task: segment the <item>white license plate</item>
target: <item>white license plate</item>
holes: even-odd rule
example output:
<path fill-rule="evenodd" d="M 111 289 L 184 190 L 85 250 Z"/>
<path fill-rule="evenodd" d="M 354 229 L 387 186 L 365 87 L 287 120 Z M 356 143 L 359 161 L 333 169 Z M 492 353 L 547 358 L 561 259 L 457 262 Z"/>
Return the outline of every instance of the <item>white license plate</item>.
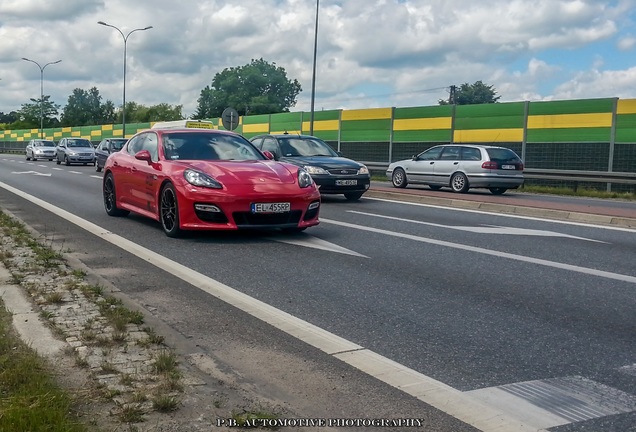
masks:
<path fill-rule="evenodd" d="M 507 170 L 515 170 L 516 168 L 516 166 L 514 165 L 502 165 L 502 169 Z"/>
<path fill-rule="evenodd" d="M 348 186 L 357 185 L 357 180 L 336 180 L 335 182 L 336 186 Z"/>
<path fill-rule="evenodd" d="M 284 202 L 282 203 L 252 203 L 251 208 L 252 213 L 278 213 L 289 212 L 291 208 L 290 202 Z"/>

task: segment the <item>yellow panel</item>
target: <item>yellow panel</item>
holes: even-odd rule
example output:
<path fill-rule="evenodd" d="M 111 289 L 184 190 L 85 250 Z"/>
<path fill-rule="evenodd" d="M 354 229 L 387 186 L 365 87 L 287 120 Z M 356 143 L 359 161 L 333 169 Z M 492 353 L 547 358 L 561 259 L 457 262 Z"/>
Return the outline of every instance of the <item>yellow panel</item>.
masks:
<path fill-rule="evenodd" d="M 71 134 L 72 137 L 81 137 L 81 131 L 72 131 Z"/>
<path fill-rule="evenodd" d="M 521 142 L 523 139 L 523 129 L 510 128 L 512 129 L 502 129 L 460 130 L 454 132 L 454 143 L 478 142 L 485 143 L 510 142 Z"/>
<path fill-rule="evenodd" d="M 450 129 L 452 124 L 452 117 L 438 117 L 436 118 L 403 119 L 398 119 L 394 120 L 394 131 L 413 130 L 427 130 Z"/>
<path fill-rule="evenodd" d="M 72 127 L 63 127 L 62 130 L 62 132 L 67 133 L 72 131 Z"/>
<path fill-rule="evenodd" d="M 24 141 L 24 138 L 23 137 L 19 137 L 18 139 L 17 137 L 17 141 Z"/>
<path fill-rule="evenodd" d="M 391 119 L 392 109 L 390 108 L 375 108 L 373 109 L 347 110 L 342 110 L 341 118 L 343 121 L 348 120 L 362 120 L 385 119 Z"/>
<path fill-rule="evenodd" d="M 102 131 L 109 131 L 113 130 L 113 125 L 111 124 L 109 125 L 102 125 L 101 128 Z"/>
<path fill-rule="evenodd" d="M 622 100 L 620 99 L 618 100 L 617 109 L 617 114 L 636 114 L 636 99 L 626 99 Z"/>
<path fill-rule="evenodd" d="M 612 123 L 612 113 L 592 113 L 590 114 L 570 114 L 548 115 L 537 115 L 528 117 L 528 129 L 534 129 L 569 128 L 584 128 L 611 127 Z"/>
<path fill-rule="evenodd" d="M 53 136 L 54 138 L 57 137 L 62 137 L 62 132 L 54 132 Z"/>
<path fill-rule="evenodd" d="M 324 120 L 322 121 L 314 121 L 314 131 L 337 131 L 339 126 L 339 120 Z M 302 124 L 302 129 L 308 131 L 310 128 L 310 122 L 305 120 Z"/>
<path fill-rule="evenodd" d="M 102 132 L 101 130 L 95 130 L 91 131 L 90 137 L 91 136 L 101 136 Z"/>
<path fill-rule="evenodd" d="M 39 129 L 31 129 L 30 133 L 37 134 L 39 133 Z"/>
<path fill-rule="evenodd" d="M 32 132 L 26 132 L 23 137 L 26 138 L 31 138 L 32 134 Z M 37 131 L 36 130 L 35 135 L 37 137 L 39 135 Z"/>
<path fill-rule="evenodd" d="M 243 133 L 268 133 L 269 131 L 269 123 L 263 123 L 261 124 L 255 124 L 243 125 Z"/>
<path fill-rule="evenodd" d="M 11 137 L 13 138 L 17 138 L 17 133 L 11 133 Z"/>

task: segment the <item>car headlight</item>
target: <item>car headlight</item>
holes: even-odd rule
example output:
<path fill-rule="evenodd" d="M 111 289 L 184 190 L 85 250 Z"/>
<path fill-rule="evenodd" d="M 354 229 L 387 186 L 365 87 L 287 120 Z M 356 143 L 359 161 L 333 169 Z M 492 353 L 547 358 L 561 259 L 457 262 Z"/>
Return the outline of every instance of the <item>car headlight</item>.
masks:
<path fill-rule="evenodd" d="M 322 175 L 328 175 L 329 173 L 325 170 L 322 168 L 314 166 L 309 166 L 309 165 L 303 167 L 306 172 L 312 175 L 317 175 L 315 174 Z"/>
<path fill-rule="evenodd" d="M 298 172 L 298 183 L 300 188 L 305 188 L 311 186 L 314 182 L 311 176 L 308 172 L 303 169 L 299 169 Z"/>
<path fill-rule="evenodd" d="M 77 154 L 77 152 L 73 151 L 68 151 L 68 155 L 72 156 L 76 156 Z"/>
<path fill-rule="evenodd" d="M 358 171 L 358 175 L 368 175 L 369 173 L 369 171 L 367 167 L 366 166 L 362 166 Z"/>
<path fill-rule="evenodd" d="M 218 189 L 222 189 L 222 185 L 217 181 L 211 177 L 199 171 L 191 169 L 186 169 L 184 172 L 184 177 L 188 183 L 197 186 Z"/>

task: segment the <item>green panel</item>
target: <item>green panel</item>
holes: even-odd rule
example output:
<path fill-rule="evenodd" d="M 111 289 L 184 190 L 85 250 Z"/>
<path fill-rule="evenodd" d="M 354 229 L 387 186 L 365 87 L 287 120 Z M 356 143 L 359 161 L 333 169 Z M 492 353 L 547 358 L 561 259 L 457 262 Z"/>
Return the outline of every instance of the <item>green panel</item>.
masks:
<path fill-rule="evenodd" d="M 265 123 L 269 124 L 270 119 L 270 115 L 268 114 L 264 115 L 243 116 L 242 118 L 243 120 L 243 124 L 263 124 Z"/>
<path fill-rule="evenodd" d="M 534 143 L 567 142 L 609 142 L 610 138 L 611 128 L 565 128 L 561 129 L 530 129 L 527 133 L 527 143 Z"/>
<path fill-rule="evenodd" d="M 395 130 L 393 140 L 395 142 L 450 142 L 452 134 L 450 130 L 422 130 L 412 131 L 406 130 L 408 131 L 396 131 Z"/>
<path fill-rule="evenodd" d="M 427 118 L 448 117 L 452 116 L 452 105 L 441 105 L 439 106 L 417 107 L 399 108 L 395 108 L 394 113 L 394 119 L 408 119 Z"/>
<path fill-rule="evenodd" d="M 604 99 L 590 99 L 563 101 L 529 102 L 529 115 L 544 115 L 567 114 L 602 113 L 613 112 L 614 98 L 608 98 Z"/>
<path fill-rule="evenodd" d="M 375 119 L 373 120 L 361 120 L 345 121 L 341 122 L 341 142 L 388 141 L 390 137 L 391 123 L 391 119 Z"/>
<path fill-rule="evenodd" d="M 338 141 L 338 137 L 339 133 L 337 130 L 333 131 L 318 131 L 314 130 L 314 136 L 315 136 L 325 141 Z"/>
<path fill-rule="evenodd" d="M 458 105 L 456 108 L 456 119 L 465 118 L 485 118 L 503 116 L 521 116 L 523 119 L 525 102 L 515 102 L 513 103 L 478 104 L 476 105 Z"/>
<path fill-rule="evenodd" d="M 302 113 L 298 113 L 288 113 L 272 114 L 270 122 L 270 131 L 297 131 L 301 130 Z"/>
<path fill-rule="evenodd" d="M 616 116 L 616 133 L 615 142 L 620 143 L 636 143 L 636 114 L 622 114 Z"/>
<path fill-rule="evenodd" d="M 314 111 L 314 121 L 331 120 L 340 120 L 340 114 L 341 110 L 328 110 L 326 111 Z M 303 121 L 310 121 L 311 112 L 303 112 Z"/>

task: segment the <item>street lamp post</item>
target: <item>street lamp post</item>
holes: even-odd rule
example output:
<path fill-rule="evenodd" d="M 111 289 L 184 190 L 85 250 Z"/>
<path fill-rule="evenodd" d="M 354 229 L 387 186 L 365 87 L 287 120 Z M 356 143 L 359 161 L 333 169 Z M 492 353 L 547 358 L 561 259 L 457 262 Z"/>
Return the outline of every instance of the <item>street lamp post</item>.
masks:
<path fill-rule="evenodd" d="M 312 84 L 311 98 L 310 115 L 310 135 L 313 135 L 314 123 L 314 116 L 315 94 L 316 68 L 317 51 L 318 31 L 319 4 L 319 0 L 316 0 L 316 8 L 315 27 L 314 42 L 313 61 Z"/>
<path fill-rule="evenodd" d="M 60 63 L 63 60 L 59 60 L 52 62 L 50 62 L 42 66 L 37 62 L 33 60 L 24 57 L 21 59 L 36 64 L 40 70 L 41 74 L 40 81 L 41 85 L 40 104 L 40 139 L 43 139 L 43 81 L 44 69 L 49 65 Z"/>
<path fill-rule="evenodd" d="M 125 35 L 118 27 L 108 24 L 102 21 L 98 21 L 98 24 L 113 28 L 118 31 L 121 35 L 123 39 L 124 43 L 123 62 L 123 94 L 122 117 L 122 137 L 125 138 L 126 132 L 125 133 L 126 125 L 125 113 L 126 109 L 126 65 L 127 41 L 129 36 L 133 33 L 137 31 L 144 31 L 153 28 L 152 26 L 148 26 L 144 28 L 139 28 L 132 30 Z"/>

